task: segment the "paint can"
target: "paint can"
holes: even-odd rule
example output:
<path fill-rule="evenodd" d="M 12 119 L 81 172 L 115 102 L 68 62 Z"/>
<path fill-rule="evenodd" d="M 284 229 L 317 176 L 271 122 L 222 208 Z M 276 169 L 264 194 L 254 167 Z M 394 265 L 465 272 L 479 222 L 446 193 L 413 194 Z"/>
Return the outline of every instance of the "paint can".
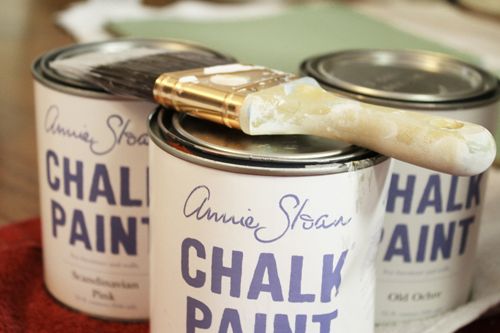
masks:
<path fill-rule="evenodd" d="M 123 320 L 146 320 L 149 316 L 149 265 L 148 240 L 149 234 L 148 143 L 147 124 L 148 114 L 154 110 L 156 104 L 108 95 L 98 88 L 62 75 L 53 70 L 49 64 L 54 60 L 95 52 L 113 52 L 141 47 L 159 49 L 173 52 L 192 51 L 213 55 L 216 59 L 226 59 L 222 56 L 201 47 L 179 42 L 161 40 L 119 39 L 103 42 L 74 45 L 48 52 L 37 59 L 33 66 L 39 170 L 40 200 L 43 243 L 44 277 L 46 288 L 53 297 L 70 308 L 98 317 Z"/>
<path fill-rule="evenodd" d="M 241 132 L 164 109 L 160 109 L 150 117 L 151 217 L 151 332 L 158 332 L 284 332 L 374 332 L 373 312 L 375 275 L 374 262 L 385 206 L 386 179 L 390 172 L 390 159 L 362 148 L 326 139 L 308 136 L 247 136 Z"/>
<path fill-rule="evenodd" d="M 390 181 L 383 234 L 377 260 L 376 322 L 380 324 L 431 317 L 452 309 L 466 302 L 470 297 L 474 268 L 476 246 L 487 177 L 486 173 L 470 177 L 458 177 L 418 167 L 399 161 L 395 161 Z M 307 59 L 301 66 L 302 72 L 319 80 L 327 90 L 364 102 L 408 110 L 425 112 L 480 124 L 494 133 L 498 108 L 499 88 L 496 78 L 480 68 L 444 55 L 420 51 L 402 50 L 348 50 Z"/>

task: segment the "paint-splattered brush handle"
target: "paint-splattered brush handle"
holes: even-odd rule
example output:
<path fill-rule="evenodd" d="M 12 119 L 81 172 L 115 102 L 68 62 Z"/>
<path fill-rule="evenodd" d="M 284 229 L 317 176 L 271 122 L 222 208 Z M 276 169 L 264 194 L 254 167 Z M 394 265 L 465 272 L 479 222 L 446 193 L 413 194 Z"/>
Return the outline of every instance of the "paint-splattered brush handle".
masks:
<path fill-rule="evenodd" d="M 324 90 L 309 78 L 305 78 L 260 91 L 247 97 L 241 110 L 241 130 L 253 135 L 266 134 L 311 134 L 340 140 L 364 147 L 409 163 L 438 171 L 462 176 L 478 174 L 486 170 L 493 162 L 496 152 L 495 141 L 490 132 L 483 127 L 475 124 L 427 114 L 365 104 L 338 96 Z"/>

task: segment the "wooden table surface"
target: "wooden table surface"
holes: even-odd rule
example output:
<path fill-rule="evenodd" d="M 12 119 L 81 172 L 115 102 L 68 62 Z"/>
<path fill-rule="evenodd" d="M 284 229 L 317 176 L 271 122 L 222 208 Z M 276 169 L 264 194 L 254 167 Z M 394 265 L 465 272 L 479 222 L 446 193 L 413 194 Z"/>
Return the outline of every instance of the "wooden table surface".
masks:
<path fill-rule="evenodd" d="M 39 215 L 34 109 L 31 64 L 36 57 L 48 50 L 74 42 L 72 38 L 54 24 L 54 14 L 64 8 L 72 1 L 66 0 L 1 0 L 0 5 L 0 66 L 1 70 L 0 81 L 0 226 Z M 491 315 L 481 319 L 460 330 L 460 333 L 500 332 L 500 316 Z"/>

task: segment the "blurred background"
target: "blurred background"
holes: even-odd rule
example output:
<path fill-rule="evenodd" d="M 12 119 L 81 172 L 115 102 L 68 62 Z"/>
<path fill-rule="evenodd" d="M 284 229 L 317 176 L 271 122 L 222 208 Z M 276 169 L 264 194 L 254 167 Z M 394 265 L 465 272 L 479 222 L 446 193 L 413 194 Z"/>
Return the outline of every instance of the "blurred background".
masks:
<path fill-rule="evenodd" d="M 38 196 L 36 151 L 32 81 L 30 70 L 31 63 L 38 55 L 52 48 L 70 43 L 74 40 L 54 24 L 54 13 L 63 9 L 73 1 L 55 0 L 2 0 L 0 4 L 0 64 L 1 68 L 0 76 L 0 220 L 1 224 L 31 217 L 38 216 Z"/>

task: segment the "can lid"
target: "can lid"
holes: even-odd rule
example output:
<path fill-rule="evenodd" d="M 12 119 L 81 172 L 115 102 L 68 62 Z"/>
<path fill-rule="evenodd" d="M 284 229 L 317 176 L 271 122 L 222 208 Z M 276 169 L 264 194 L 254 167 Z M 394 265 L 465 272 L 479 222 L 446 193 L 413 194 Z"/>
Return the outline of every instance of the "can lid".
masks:
<path fill-rule="evenodd" d="M 207 164 L 213 167 L 253 173 L 257 170 L 261 171 L 257 173 L 306 174 L 330 173 L 352 171 L 373 165 L 387 158 L 369 150 L 342 142 L 313 136 L 295 135 L 250 136 L 236 130 L 169 110 L 161 107 L 150 119 L 150 133 L 152 138 L 160 147 L 174 154 L 199 164 Z"/>
<path fill-rule="evenodd" d="M 413 50 L 376 50 L 360 49 L 344 51 L 322 55 L 305 60 L 301 66 L 303 73 L 313 77 L 325 85 L 349 92 L 375 98 L 423 103 L 450 102 L 476 98 L 496 90 L 498 84 L 496 78 L 487 72 L 477 67 L 464 62 L 441 54 Z"/>
<path fill-rule="evenodd" d="M 205 55 L 210 56 L 208 60 L 213 59 L 213 64 L 217 64 L 233 62 L 234 59 L 199 45 L 185 42 L 165 39 L 120 38 L 106 41 L 78 44 L 68 46 L 53 50 L 43 55 L 35 61 L 32 67 L 32 73 L 38 80 L 55 88 L 63 90 L 70 90 L 74 93 L 76 89 L 90 93 L 106 93 L 99 87 L 94 86 L 82 81 L 67 77 L 52 68 L 49 64 L 55 60 L 66 59 L 90 53 L 107 53 L 124 51 L 136 48 L 148 48 L 160 50 L 164 50 L 167 52 L 194 52 Z"/>

